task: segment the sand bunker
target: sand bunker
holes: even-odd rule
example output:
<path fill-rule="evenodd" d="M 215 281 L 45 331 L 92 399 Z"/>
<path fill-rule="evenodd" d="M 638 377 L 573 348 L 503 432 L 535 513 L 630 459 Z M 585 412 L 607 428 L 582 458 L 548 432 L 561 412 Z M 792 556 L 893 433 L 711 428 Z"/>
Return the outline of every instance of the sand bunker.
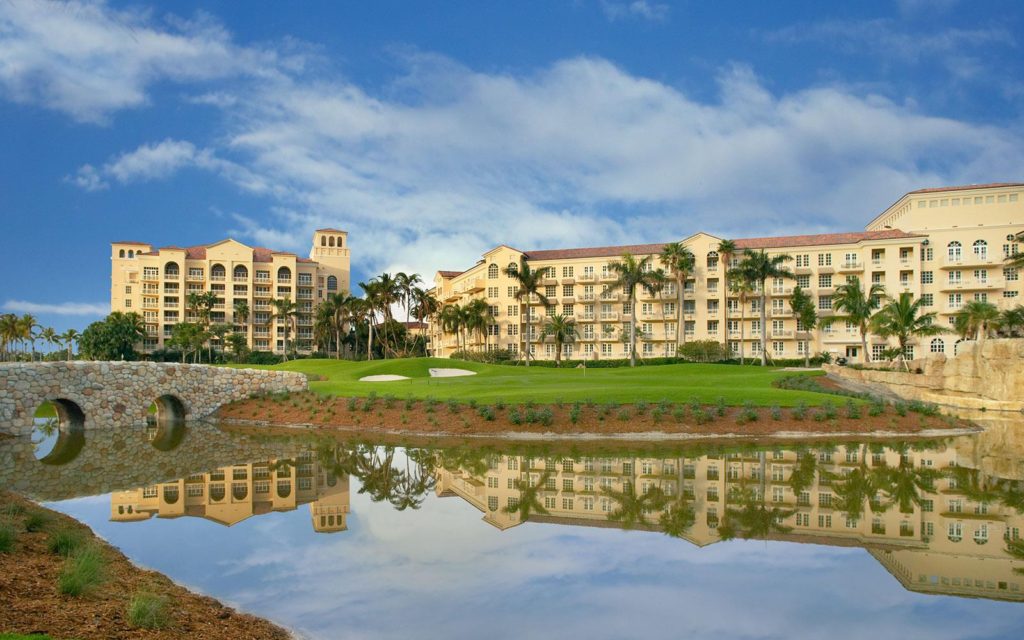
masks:
<path fill-rule="evenodd" d="M 476 375 L 476 372 L 468 370 L 453 368 L 431 368 L 429 371 L 431 377 L 454 377 Z"/>
<path fill-rule="evenodd" d="M 390 374 L 383 374 L 381 375 L 373 375 L 360 378 L 359 381 L 364 382 L 382 382 L 391 381 L 408 380 L 409 378 L 405 376 Z"/>

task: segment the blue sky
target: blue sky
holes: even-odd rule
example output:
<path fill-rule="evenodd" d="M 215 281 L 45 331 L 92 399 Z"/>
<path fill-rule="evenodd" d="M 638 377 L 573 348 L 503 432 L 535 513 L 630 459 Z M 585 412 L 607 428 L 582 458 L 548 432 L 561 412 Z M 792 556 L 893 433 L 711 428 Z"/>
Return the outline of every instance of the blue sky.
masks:
<path fill-rule="evenodd" d="M 499 241 L 524 249 L 675 239 L 699 230 L 732 236 L 856 229 L 907 190 L 928 186 L 1023 179 L 1024 149 L 1021 8 L 1017 2 L 958 2 L 954 0 L 836 3 L 665 2 L 636 0 L 411 3 L 407 2 L 57 2 L 0 1 L 0 202 L 4 248 L 0 256 L 0 311 L 31 312 L 58 329 L 82 326 L 103 314 L 109 298 L 108 241 L 131 239 L 186 246 L 226 238 L 303 253 L 313 228 L 335 226 L 349 229 L 356 281 L 382 271 L 464 268 Z"/>

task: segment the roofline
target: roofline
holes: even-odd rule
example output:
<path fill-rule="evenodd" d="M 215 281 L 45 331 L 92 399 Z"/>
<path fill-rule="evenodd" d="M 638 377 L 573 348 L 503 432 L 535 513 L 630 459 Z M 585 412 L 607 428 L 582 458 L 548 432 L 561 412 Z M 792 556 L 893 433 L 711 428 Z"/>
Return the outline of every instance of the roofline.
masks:
<path fill-rule="evenodd" d="M 109 244 L 114 245 L 132 245 L 147 246 L 151 246 L 151 243 L 142 242 L 134 241 L 114 241 Z"/>
<path fill-rule="evenodd" d="M 955 191 L 971 191 L 987 189 L 1009 188 L 1016 187 L 1024 187 L 1024 183 L 988 183 L 986 184 L 978 184 L 955 186 L 924 188 L 912 191 L 906 192 L 865 225 L 865 229 L 869 228 L 905 199 L 915 195 L 922 195 L 934 193 L 945 193 Z"/>

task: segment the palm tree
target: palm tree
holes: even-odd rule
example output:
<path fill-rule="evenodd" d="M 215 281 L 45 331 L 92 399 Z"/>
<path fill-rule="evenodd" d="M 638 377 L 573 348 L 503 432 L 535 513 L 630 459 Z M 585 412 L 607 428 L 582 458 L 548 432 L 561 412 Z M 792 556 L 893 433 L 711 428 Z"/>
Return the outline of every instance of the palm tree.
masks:
<path fill-rule="evenodd" d="M 608 520 L 620 523 L 623 528 L 627 529 L 648 524 L 646 516 L 647 511 L 660 510 L 667 504 L 667 498 L 662 490 L 656 487 L 649 488 L 646 493 L 637 493 L 635 483 L 631 481 L 624 481 L 623 491 L 616 491 L 608 487 L 600 488 L 603 494 L 618 503 L 617 507 L 608 513 Z"/>
<path fill-rule="evenodd" d="M 440 309 L 440 303 L 431 293 L 423 289 L 415 288 L 413 291 L 413 315 L 422 326 L 427 319 L 435 320 Z M 424 331 L 423 336 L 426 340 L 426 332 Z"/>
<path fill-rule="evenodd" d="M 6 362 L 15 342 L 17 341 L 19 332 L 18 319 L 14 314 L 4 314 L 0 316 L 0 358 Z"/>
<path fill-rule="evenodd" d="M 403 295 L 401 286 L 398 280 L 389 273 L 385 272 L 370 280 L 375 286 L 367 292 L 367 296 L 371 303 L 383 316 L 383 348 L 384 360 L 388 357 L 389 340 L 388 331 L 393 317 L 392 306 L 398 303 Z"/>
<path fill-rule="evenodd" d="M 571 317 L 559 314 L 547 317 L 545 328 L 545 335 L 552 336 L 555 344 L 555 366 L 560 368 L 562 348 L 564 344 L 574 342 L 578 337 L 578 332 L 575 326 L 575 319 Z"/>
<path fill-rule="evenodd" d="M 920 492 L 934 492 L 934 480 L 941 476 L 940 472 L 934 469 L 925 467 L 915 467 L 905 456 L 901 456 L 901 463 L 896 467 L 888 468 L 882 477 L 884 484 L 881 489 L 887 493 L 891 504 L 899 505 L 900 513 L 912 513 L 914 505 L 921 505 Z"/>
<path fill-rule="evenodd" d="M 745 332 L 744 311 L 750 294 L 754 292 L 754 285 L 747 277 L 745 273 L 736 268 L 728 270 L 726 276 L 730 292 L 736 295 L 740 314 L 739 324 L 740 328 L 740 363 L 742 366 L 745 362 Z"/>
<path fill-rule="evenodd" d="M 37 319 L 32 314 L 24 314 L 18 320 L 18 328 L 19 340 L 31 343 L 31 360 L 35 362 L 35 343 L 38 338 L 38 335 L 35 330 L 39 327 Z"/>
<path fill-rule="evenodd" d="M 787 254 L 780 254 L 769 256 L 765 250 L 753 251 L 749 249 L 744 249 L 744 258 L 738 268 L 744 275 L 747 280 L 758 285 L 760 290 L 760 336 L 761 366 L 767 366 L 767 348 L 766 305 L 768 300 L 767 281 L 771 278 L 780 278 L 795 279 L 794 274 L 783 265 L 793 258 Z"/>
<path fill-rule="evenodd" d="M 816 306 L 811 296 L 798 286 L 795 286 L 789 302 L 792 311 L 800 326 L 802 326 L 804 331 L 809 333 L 813 331 L 817 325 L 818 319 Z M 805 360 L 805 367 L 809 368 L 810 350 L 810 341 L 808 340 L 804 350 Z"/>
<path fill-rule="evenodd" d="M 356 298 L 345 291 L 328 294 L 326 301 L 322 306 L 326 307 L 330 313 L 332 326 L 334 331 L 337 351 L 337 358 L 341 359 L 342 343 L 342 333 L 346 334 L 350 331 L 352 322 L 352 309 Z"/>
<path fill-rule="evenodd" d="M 630 349 L 630 366 L 635 368 L 636 360 L 636 299 L 638 287 L 652 295 L 656 293 L 658 284 L 658 278 L 650 268 L 651 258 L 645 257 L 639 260 L 627 252 L 620 260 L 609 264 L 609 269 L 618 276 L 616 281 L 612 284 L 612 289 L 621 289 L 625 295 L 630 308 L 630 329 L 629 333 Z"/>
<path fill-rule="evenodd" d="M 464 309 L 458 304 L 446 305 L 440 310 L 439 319 L 443 332 L 454 334 L 456 338 L 458 350 L 465 351 L 462 337 L 466 322 L 466 315 Z"/>
<path fill-rule="evenodd" d="M 867 339 L 871 318 L 878 307 L 881 297 L 885 295 L 885 289 L 881 284 L 873 283 L 866 294 L 863 290 L 859 279 L 855 275 L 851 280 L 837 287 L 833 299 L 832 309 L 842 313 L 831 318 L 825 318 L 821 324 L 826 325 L 841 319 L 856 325 L 860 331 L 864 362 L 869 362 Z"/>
<path fill-rule="evenodd" d="M 1003 311 L 999 320 L 999 326 L 1009 337 L 1013 337 L 1024 328 L 1024 305 L 1019 305 L 1012 309 L 1007 309 Z"/>
<path fill-rule="evenodd" d="M 284 334 L 283 332 L 284 348 L 283 361 L 287 362 L 288 358 L 289 342 L 290 332 L 298 314 L 297 303 L 285 298 L 272 300 L 275 310 L 273 316 L 276 320 L 283 321 Z"/>
<path fill-rule="evenodd" d="M 685 341 L 684 320 L 684 314 L 683 310 L 685 298 L 684 291 L 686 282 L 690 274 L 694 271 L 695 259 L 691 250 L 680 242 L 674 242 L 665 245 L 659 257 L 666 270 L 674 277 L 677 289 L 677 315 L 676 352 Z"/>
<path fill-rule="evenodd" d="M 60 340 L 58 335 L 52 327 L 43 327 L 37 336 L 48 345 L 51 346 L 60 345 Z"/>
<path fill-rule="evenodd" d="M 723 309 L 727 307 L 728 296 L 733 292 L 729 281 L 731 268 L 731 261 L 737 250 L 734 240 L 724 239 L 719 241 L 716 250 L 719 261 L 719 267 L 722 274 L 722 305 Z"/>
<path fill-rule="evenodd" d="M 965 338 L 970 337 L 978 341 L 976 355 L 980 355 L 985 340 L 993 332 L 999 328 L 999 324 L 1002 317 L 997 307 L 989 302 L 975 300 L 966 303 L 955 317 L 955 326 L 959 334 Z"/>
<path fill-rule="evenodd" d="M 532 297 L 536 297 L 540 304 L 547 306 L 549 302 L 547 298 L 541 291 L 544 274 L 543 270 L 538 271 L 532 270 L 527 262 L 523 260 L 518 268 L 511 265 L 504 270 L 504 274 L 514 279 L 518 285 L 514 297 L 522 303 L 528 322 L 532 320 L 530 312 Z M 531 331 L 528 323 L 524 329 L 525 351 L 525 366 L 530 367 Z"/>
<path fill-rule="evenodd" d="M 535 485 L 531 485 L 527 482 L 522 480 L 518 482 L 517 488 L 519 489 L 519 499 L 511 504 L 503 508 L 504 513 L 518 513 L 521 522 L 526 522 L 529 518 L 531 513 L 535 512 L 547 515 L 549 513 L 544 506 L 540 503 L 539 496 L 540 491 L 544 490 L 547 481 L 551 474 L 546 470 L 540 477 L 538 481 Z"/>
<path fill-rule="evenodd" d="M 225 323 L 217 323 L 212 325 L 211 325 L 208 332 L 212 337 L 216 339 L 219 346 L 222 352 L 224 351 L 227 336 L 233 332 L 233 328 L 232 325 Z"/>
<path fill-rule="evenodd" d="M 915 301 L 910 293 L 904 292 L 896 299 L 891 298 L 872 318 L 870 323 L 872 332 L 884 338 L 896 337 L 901 354 L 900 358 L 909 372 L 905 357 L 906 348 L 911 338 L 919 336 L 923 337 L 939 335 L 949 331 L 934 323 L 936 312 L 921 314 L 923 299 L 919 298 Z"/>
<path fill-rule="evenodd" d="M 243 299 L 236 299 L 233 304 L 233 323 L 236 324 L 247 325 L 250 314 L 250 308 L 247 300 Z"/>
<path fill-rule="evenodd" d="M 464 316 L 464 322 L 467 333 L 478 332 L 483 336 L 484 350 L 486 353 L 489 342 L 487 334 L 487 330 L 491 320 L 493 318 L 490 307 L 485 299 L 477 298 L 472 300 L 461 309 Z"/>
<path fill-rule="evenodd" d="M 410 320 L 412 315 L 412 308 L 416 301 L 415 296 L 415 292 L 419 290 L 418 286 L 422 281 L 420 275 L 415 273 L 409 274 L 402 272 L 398 272 L 395 277 L 401 303 L 405 310 L 406 314 L 406 328 L 408 329 Z M 409 348 L 408 341 L 408 330 L 406 333 L 406 352 Z"/>
<path fill-rule="evenodd" d="M 370 319 L 371 310 L 368 301 L 362 298 L 353 298 L 349 305 L 349 315 L 354 329 L 353 333 L 354 359 L 358 360 L 359 354 L 359 333 L 358 328 L 364 324 L 368 325 L 368 339 L 367 344 L 368 358 L 369 360 L 372 350 L 370 347 L 370 341 L 372 337 L 370 330 L 372 326 Z"/>
<path fill-rule="evenodd" d="M 75 328 L 70 328 L 63 333 L 58 337 L 67 349 L 67 360 L 72 361 L 73 344 L 80 338 L 80 334 Z"/>

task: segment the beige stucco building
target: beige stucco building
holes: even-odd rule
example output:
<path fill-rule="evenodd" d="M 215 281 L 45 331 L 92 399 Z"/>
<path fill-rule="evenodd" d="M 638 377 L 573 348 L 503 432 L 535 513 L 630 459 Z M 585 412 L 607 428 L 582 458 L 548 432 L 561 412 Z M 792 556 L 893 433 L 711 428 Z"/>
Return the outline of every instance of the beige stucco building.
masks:
<path fill-rule="evenodd" d="M 329 294 L 350 289 L 350 253 L 346 231 L 322 229 L 315 232 L 308 259 L 292 253 L 248 246 L 232 239 L 193 247 L 161 247 L 139 242 L 111 242 L 111 311 L 137 311 L 145 320 L 147 336 L 142 347 L 148 352 L 163 347 L 177 322 L 197 320 L 189 312 L 187 301 L 189 293 L 213 292 L 217 297 L 211 316 L 211 323 L 229 323 L 247 338 L 249 347 L 254 350 L 284 352 L 284 320 L 274 318 L 272 300 L 286 298 L 296 303 L 299 312 L 290 338 L 299 352 L 313 351 L 313 315 L 315 306 Z M 250 312 L 248 317 L 235 317 L 235 303 L 240 300 L 246 301 Z"/>
<path fill-rule="evenodd" d="M 862 232 L 734 239 L 738 251 L 764 249 L 770 254 L 789 254 L 796 280 L 779 280 L 769 284 L 765 327 L 760 327 L 759 301 L 754 294 L 743 302 L 726 290 L 722 260 L 716 251 L 721 238 L 702 232 L 681 240 L 695 255 L 695 269 L 685 286 L 684 327 L 677 327 L 677 293 L 672 283 L 656 295 L 637 293 L 638 356 L 672 356 L 679 328 L 687 340 L 714 340 L 748 356 L 759 356 L 761 331 L 767 332 L 767 349 L 773 358 L 796 358 L 825 351 L 857 361 L 879 356 L 887 344 L 875 335 L 868 336 L 870 354 L 862 354 L 860 330 L 841 321 L 811 332 L 802 331 L 787 302 L 796 284 L 811 294 L 823 319 L 832 315 L 832 299 L 836 286 L 856 276 L 864 284 L 880 283 L 893 296 L 905 291 L 925 299 L 926 310 L 938 312 L 940 321 L 952 325 L 955 313 L 969 300 L 986 300 L 1004 308 L 1021 304 L 1019 272 L 1003 267 L 1003 258 L 1021 249 L 1012 238 L 1024 229 L 1024 183 L 1000 184 L 916 190 L 903 196 L 869 223 Z M 443 304 L 464 304 L 477 297 L 487 300 L 493 318 L 486 336 L 469 336 L 471 349 L 503 349 L 522 355 L 529 334 L 534 357 L 553 359 L 555 345 L 543 339 L 543 315 L 558 313 L 575 317 L 579 339 L 564 346 L 564 357 L 591 359 L 628 357 L 628 305 L 622 292 L 611 289 L 615 277 L 607 266 L 625 253 L 652 258 L 651 268 L 657 268 L 664 243 L 534 251 L 522 251 L 503 245 L 486 252 L 478 263 L 463 271 L 438 271 L 434 280 L 434 295 Z M 545 295 L 551 304 L 545 309 L 533 301 L 517 301 L 515 281 L 504 270 L 525 261 L 533 270 L 546 270 Z M 954 353 L 956 337 L 945 336 L 913 344 L 911 358 L 933 352 Z M 431 353 L 447 357 L 457 349 L 456 338 L 434 323 L 431 329 Z"/>
<path fill-rule="evenodd" d="M 521 456 L 493 456 L 486 472 L 477 474 L 461 469 L 438 469 L 436 491 L 440 497 L 461 497 L 481 512 L 486 523 L 502 530 L 521 525 L 522 486 L 540 487 L 535 500 L 547 513 L 533 509 L 529 522 L 576 526 L 622 527 L 610 517 L 619 506 L 615 496 L 631 490 L 642 495 L 657 487 L 672 500 L 680 499 L 694 511 L 695 522 L 681 537 L 700 547 L 721 541 L 720 526 L 731 514 L 743 509 L 743 500 L 779 512 L 778 528 L 768 536 L 775 540 L 865 548 L 907 588 L 915 591 L 1024 601 L 1024 577 L 1013 570 L 1023 565 L 1005 552 L 1005 540 L 1020 540 L 1024 515 L 994 499 L 979 501 L 950 470 L 962 466 L 969 474 L 978 473 L 981 484 L 1007 480 L 990 477 L 978 468 L 971 452 L 953 446 L 925 451 L 884 449 L 859 444 L 815 448 L 686 457 L 532 458 Z M 840 487 L 845 476 L 855 470 L 869 474 L 901 466 L 909 473 L 925 470 L 941 472 L 931 491 L 922 491 L 905 513 L 882 492 L 864 503 L 859 516 L 842 509 Z M 636 528 L 658 531 L 661 511 L 649 510 Z M 794 472 L 802 473 L 808 482 L 794 491 Z"/>
<path fill-rule="evenodd" d="M 305 504 L 309 505 L 311 522 L 314 531 L 327 533 L 346 530 L 350 504 L 349 475 L 337 477 L 319 467 L 314 452 L 306 452 L 294 460 L 280 460 L 232 465 L 207 473 L 199 473 L 178 480 L 160 483 L 132 490 L 114 492 L 111 497 L 111 521 L 123 522 L 146 520 L 152 517 L 173 518 L 185 516 L 200 517 L 229 527 L 252 516 L 277 511 L 291 511 Z"/>

